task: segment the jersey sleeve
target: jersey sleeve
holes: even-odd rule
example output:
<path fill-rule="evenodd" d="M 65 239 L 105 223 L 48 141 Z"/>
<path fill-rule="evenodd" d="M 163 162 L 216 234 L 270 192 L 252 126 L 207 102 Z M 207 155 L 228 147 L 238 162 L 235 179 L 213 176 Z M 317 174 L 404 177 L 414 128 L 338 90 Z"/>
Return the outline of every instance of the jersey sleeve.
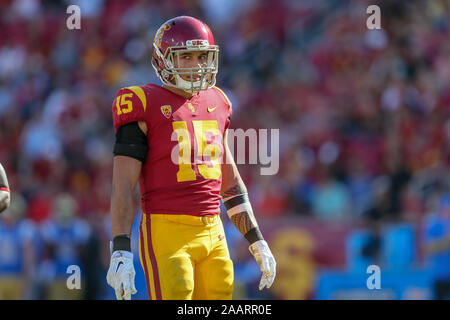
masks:
<path fill-rule="evenodd" d="M 115 130 L 117 133 L 118 128 L 126 124 L 137 121 L 145 121 L 145 114 L 147 107 L 147 98 L 145 93 L 140 86 L 132 86 L 123 88 L 117 91 L 112 106 L 113 123 L 114 123 Z"/>
<path fill-rule="evenodd" d="M 229 127 L 233 110 L 232 109 L 232 104 L 230 100 L 226 94 L 220 88 L 216 87 L 215 87 L 225 101 L 225 102 L 228 106 L 228 114 L 227 119 L 225 125 L 225 131 Z"/>

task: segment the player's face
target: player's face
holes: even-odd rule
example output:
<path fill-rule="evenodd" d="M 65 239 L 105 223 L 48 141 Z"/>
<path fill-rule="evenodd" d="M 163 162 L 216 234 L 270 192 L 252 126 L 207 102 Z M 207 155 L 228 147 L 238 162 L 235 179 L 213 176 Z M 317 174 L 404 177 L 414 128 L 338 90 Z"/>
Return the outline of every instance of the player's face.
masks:
<path fill-rule="evenodd" d="M 194 73 L 195 72 L 200 70 L 199 66 L 200 67 L 206 67 L 208 59 L 208 53 L 205 51 L 195 51 L 191 52 L 181 52 L 178 56 L 180 57 L 175 59 L 174 63 L 176 68 L 193 68 Z M 181 79 L 188 81 L 197 81 L 202 77 L 198 74 L 191 75 L 181 74 Z"/>

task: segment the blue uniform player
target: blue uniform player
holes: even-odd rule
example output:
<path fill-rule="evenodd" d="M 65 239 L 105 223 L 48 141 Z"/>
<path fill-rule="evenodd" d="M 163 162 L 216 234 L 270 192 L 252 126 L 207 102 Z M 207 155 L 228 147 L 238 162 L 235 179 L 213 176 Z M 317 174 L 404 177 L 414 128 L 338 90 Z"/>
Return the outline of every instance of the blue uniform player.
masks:
<path fill-rule="evenodd" d="M 26 291 L 32 287 L 31 284 L 34 274 L 35 258 L 35 251 L 36 229 L 34 224 L 30 219 L 23 218 L 26 211 L 26 201 L 17 193 L 12 204 L 0 217 L 0 300 L 9 299 L 24 299 L 31 298 L 31 291 Z"/>
<path fill-rule="evenodd" d="M 90 227 L 85 221 L 76 217 L 76 203 L 70 195 L 64 194 L 57 197 L 54 203 L 53 212 L 53 218 L 46 221 L 40 226 L 40 234 L 44 242 L 46 251 L 43 263 L 41 263 L 40 273 L 45 280 L 49 285 L 47 289 L 47 299 L 81 299 L 83 293 L 81 284 L 81 290 L 69 290 L 66 283 L 69 275 L 67 272 L 69 266 L 76 266 L 80 268 L 81 274 L 83 274 L 83 266 L 80 257 L 80 250 L 85 245 L 89 238 L 90 234 Z"/>
<path fill-rule="evenodd" d="M 439 207 L 437 212 L 428 216 L 425 223 L 425 248 L 432 272 L 433 276 L 433 285 L 435 294 L 435 298 L 441 300 L 446 299 L 450 299 L 450 194 L 447 193 L 441 196 Z"/>

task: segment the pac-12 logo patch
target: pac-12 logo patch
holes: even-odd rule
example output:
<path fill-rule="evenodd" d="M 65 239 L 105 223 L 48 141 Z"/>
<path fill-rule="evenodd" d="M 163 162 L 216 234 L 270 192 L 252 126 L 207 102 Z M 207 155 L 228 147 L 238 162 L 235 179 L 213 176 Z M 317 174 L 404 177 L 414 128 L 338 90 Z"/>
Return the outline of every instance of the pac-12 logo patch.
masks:
<path fill-rule="evenodd" d="M 189 102 L 188 105 L 189 110 L 194 113 L 196 112 L 196 110 L 194 106 Z"/>
<path fill-rule="evenodd" d="M 161 111 L 164 116 L 168 119 L 169 119 L 172 113 L 172 109 L 170 105 L 164 105 L 162 106 L 161 107 Z"/>

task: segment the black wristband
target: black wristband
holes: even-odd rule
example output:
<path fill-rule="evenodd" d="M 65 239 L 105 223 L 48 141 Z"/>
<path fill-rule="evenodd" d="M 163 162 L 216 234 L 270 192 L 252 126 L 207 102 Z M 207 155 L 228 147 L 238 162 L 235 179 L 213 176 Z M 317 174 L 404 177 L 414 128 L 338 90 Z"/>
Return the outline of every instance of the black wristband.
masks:
<path fill-rule="evenodd" d="M 131 252 L 131 241 L 129 236 L 127 235 L 120 235 L 113 238 L 113 252 L 118 250 L 122 250 Z"/>
<path fill-rule="evenodd" d="M 244 236 L 246 238 L 250 245 L 257 241 L 261 240 L 265 240 L 264 239 L 258 227 L 255 227 L 248 231 Z"/>

